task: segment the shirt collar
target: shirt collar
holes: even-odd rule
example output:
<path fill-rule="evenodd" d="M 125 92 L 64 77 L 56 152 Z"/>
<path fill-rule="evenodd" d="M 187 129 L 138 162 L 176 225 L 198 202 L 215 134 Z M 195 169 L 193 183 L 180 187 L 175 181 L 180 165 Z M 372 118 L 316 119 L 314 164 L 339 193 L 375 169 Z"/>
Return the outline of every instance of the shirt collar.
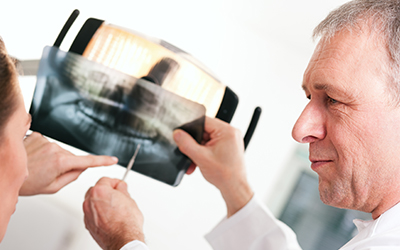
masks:
<path fill-rule="evenodd" d="M 368 220 L 366 221 L 357 219 L 353 220 L 353 222 L 357 228 L 360 233 L 363 231 L 368 231 L 367 234 L 371 235 L 387 231 L 400 226 L 400 203 L 399 203 L 394 206 L 385 212 L 379 217 L 375 220 Z"/>

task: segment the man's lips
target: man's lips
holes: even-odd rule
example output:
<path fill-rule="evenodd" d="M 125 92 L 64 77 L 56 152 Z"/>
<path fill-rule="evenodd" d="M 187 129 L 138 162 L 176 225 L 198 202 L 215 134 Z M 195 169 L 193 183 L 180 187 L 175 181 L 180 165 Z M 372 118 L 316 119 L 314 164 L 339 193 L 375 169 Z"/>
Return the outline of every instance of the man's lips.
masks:
<path fill-rule="evenodd" d="M 311 168 L 315 171 L 319 168 L 323 166 L 332 162 L 334 161 L 330 160 L 322 160 L 310 159 L 311 163 Z"/>

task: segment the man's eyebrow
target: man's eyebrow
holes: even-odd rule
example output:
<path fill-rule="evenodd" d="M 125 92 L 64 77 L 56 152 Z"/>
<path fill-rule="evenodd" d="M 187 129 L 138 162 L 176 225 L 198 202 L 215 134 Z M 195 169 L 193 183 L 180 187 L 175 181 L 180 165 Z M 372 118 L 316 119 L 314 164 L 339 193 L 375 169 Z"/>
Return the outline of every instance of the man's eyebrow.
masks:
<path fill-rule="evenodd" d="M 312 87 L 317 90 L 331 90 L 332 88 L 333 87 L 328 84 L 326 84 L 316 83 L 315 85 L 314 83 Z M 302 84 L 302 88 L 304 91 L 308 91 L 308 89 L 305 84 Z"/>

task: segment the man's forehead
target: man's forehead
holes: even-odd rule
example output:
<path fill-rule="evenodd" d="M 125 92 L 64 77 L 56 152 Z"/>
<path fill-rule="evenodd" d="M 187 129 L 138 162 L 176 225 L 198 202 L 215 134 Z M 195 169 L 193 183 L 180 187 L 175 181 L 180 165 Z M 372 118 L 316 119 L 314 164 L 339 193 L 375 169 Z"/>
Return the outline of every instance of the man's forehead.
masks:
<path fill-rule="evenodd" d="M 318 44 L 311 58 L 307 68 L 304 74 L 302 87 L 305 91 L 310 90 L 310 84 L 313 83 L 313 88 L 320 90 L 325 90 L 332 87 L 332 82 L 337 82 L 352 81 L 355 76 L 357 76 L 357 72 L 375 67 L 379 68 L 382 66 L 376 65 L 378 62 L 382 65 L 382 59 L 386 56 L 382 57 L 382 44 L 378 45 L 375 39 L 372 39 L 369 34 L 353 33 L 349 31 L 343 31 L 338 33 L 333 37 L 329 39 L 322 39 Z"/>

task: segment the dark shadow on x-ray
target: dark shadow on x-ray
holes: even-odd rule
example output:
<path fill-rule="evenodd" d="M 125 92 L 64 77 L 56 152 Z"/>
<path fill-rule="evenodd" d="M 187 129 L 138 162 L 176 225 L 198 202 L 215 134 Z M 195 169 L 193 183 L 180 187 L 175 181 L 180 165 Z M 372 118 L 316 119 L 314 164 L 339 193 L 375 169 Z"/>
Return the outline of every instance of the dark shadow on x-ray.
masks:
<path fill-rule="evenodd" d="M 60 141 L 94 154 L 112 155 L 119 158 L 119 165 L 126 166 L 140 142 L 141 148 L 134 164 L 133 170 L 171 185 L 178 185 L 187 168 L 190 164 L 190 160 L 179 151 L 172 138 L 172 133 L 175 128 L 181 127 L 190 133 L 200 143 L 204 128 L 205 110 L 204 106 L 190 101 L 174 94 L 146 80 L 160 84 L 168 74 L 177 66 L 168 59 L 160 61 L 147 75 L 148 79 L 138 79 L 89 60 L 71 52 L 64 52 L 54 47 L 45 47 L 37 76 L 37 83 L 30 111 L 33 119 L 31 129 Z"/>
<path fill-rule="evenodd" d="M 140 78 L 150 81 L 160 86 L 161 86 L 168 75 L 172 75 L 179 67 L 178 63 L 174 60 L 170 58 L 163 58 L 152 67 L 147 75 Z"/>

